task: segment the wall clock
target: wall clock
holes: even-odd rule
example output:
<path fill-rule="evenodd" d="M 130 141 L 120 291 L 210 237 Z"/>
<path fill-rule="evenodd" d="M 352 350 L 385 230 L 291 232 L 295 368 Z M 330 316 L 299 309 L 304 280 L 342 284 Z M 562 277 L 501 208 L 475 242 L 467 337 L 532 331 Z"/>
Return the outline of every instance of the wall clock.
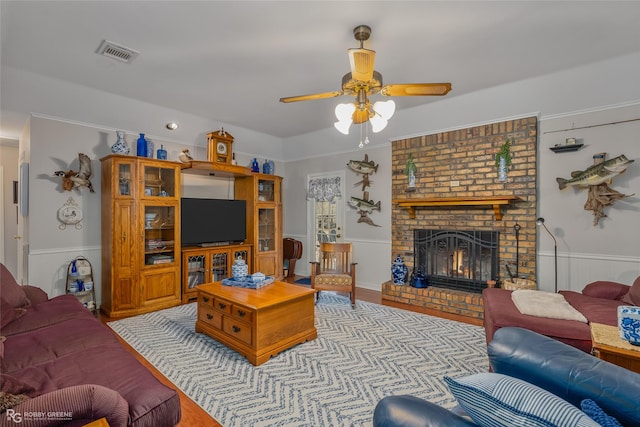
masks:
<path fill-rule="evenodd" d="M 74 200 L 71 196 L 64 205 L 58 209 L 57 214 L 58 219 L 61 223 L 58 227 L 62 230 L 66 229 L 66 225 L 73 225 L 77 229 L 81 229 L 82 227 L 81 221 L 83 220 L 83 211 Z"/>
<path fill-rule="evenodd" d="M 222 128 L 219 130 L 208 134 L 208 151 L 207 153 L 208 161 L 216 163 L 221 163 L 232 164 L 232 160 L 233 156 L 232 151 L 233 137 Z"/>

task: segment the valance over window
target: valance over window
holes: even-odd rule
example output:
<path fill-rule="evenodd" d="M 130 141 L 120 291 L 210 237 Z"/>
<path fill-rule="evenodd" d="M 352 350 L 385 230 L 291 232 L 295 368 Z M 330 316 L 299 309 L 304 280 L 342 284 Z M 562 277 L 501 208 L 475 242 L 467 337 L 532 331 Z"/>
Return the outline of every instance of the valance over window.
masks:
<path fill-rule="evenodd" d="M 330 178 L 319 178 L 311 179 L 308 184 L 307 199 L 312 199 L 319 202 L 324 201 L 333 202 L 335 198 L 341 198 L 342 196 L 340 190 L 340 177 L 334 177 Z"/>

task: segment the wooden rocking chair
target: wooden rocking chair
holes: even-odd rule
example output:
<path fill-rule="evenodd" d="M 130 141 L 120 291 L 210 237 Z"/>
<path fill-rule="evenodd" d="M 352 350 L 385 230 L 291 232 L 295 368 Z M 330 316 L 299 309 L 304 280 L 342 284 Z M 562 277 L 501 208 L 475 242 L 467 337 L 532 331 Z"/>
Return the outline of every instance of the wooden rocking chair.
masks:
<path fill-rule="evenodd" d="M 321 243 L 320 252 L 320 261 L 311 261 L 311 288 L 317 290 L 316 297 L 316 303 L 319 297 L 320 291 L 324 290 L 328 291 L 345 292 L 350 294 L 352 308 L 355 308 L 356 296 L 355 298 L 356 280 L 356 263 L 352 262 L 352 247 L 351 243 Z"/>

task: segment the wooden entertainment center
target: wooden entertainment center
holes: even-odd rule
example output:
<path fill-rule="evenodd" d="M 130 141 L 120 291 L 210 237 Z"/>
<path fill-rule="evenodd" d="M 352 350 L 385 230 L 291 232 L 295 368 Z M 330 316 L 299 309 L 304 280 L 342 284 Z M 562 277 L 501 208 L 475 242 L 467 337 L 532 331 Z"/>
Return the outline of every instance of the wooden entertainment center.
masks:
<path fill-rule="evenodd" d="M 102 158 L 102 298 L 101 311 L 111 317 L 130 316 L 166 308 L 196 299 L 195 285 L 217 281 L 230 276 L 231 266 L 236 258 L 241 257 L 247 262 L 250 272 L 259 272 L 282 279 L 282 224 L 281 177 L 267 174 L 252 173 L 248 168 L 227 163 L 231 160 L 230 151 L 223 161 L 195 161 L 184 163 L 113 154 Z M 180 248 L 180 192 L 181 172 L 219 177 L 234 177 L 235 199 L 246 200 L 247 239 L 241 244 Z M 213 143 L 217 146 L 220 141 L 214 138 Z"/>

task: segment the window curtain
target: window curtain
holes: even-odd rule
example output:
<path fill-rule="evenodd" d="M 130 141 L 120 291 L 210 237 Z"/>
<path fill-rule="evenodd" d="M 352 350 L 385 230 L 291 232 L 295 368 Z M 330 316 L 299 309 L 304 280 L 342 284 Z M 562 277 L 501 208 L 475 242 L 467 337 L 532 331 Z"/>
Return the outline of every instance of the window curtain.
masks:
<path fill-rule="evenodd" d="M 341 198 L 340 185 L 340 177 L 334 177 L 332 178 L 321 178 L 311 179 L 308 184 L 307 199 L 312 199 L 319 202 L 323 201 L 332 202 L 337 198 Z"/>

